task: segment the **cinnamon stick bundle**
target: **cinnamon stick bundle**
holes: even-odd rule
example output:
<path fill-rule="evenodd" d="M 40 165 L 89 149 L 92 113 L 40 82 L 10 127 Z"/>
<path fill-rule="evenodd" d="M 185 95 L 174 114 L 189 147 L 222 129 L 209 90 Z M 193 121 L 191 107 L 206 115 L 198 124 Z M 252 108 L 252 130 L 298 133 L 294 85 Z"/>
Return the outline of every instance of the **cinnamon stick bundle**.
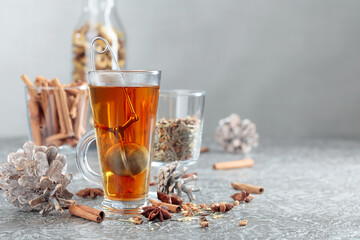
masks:
<path fill-rule="evenodd" d="M 28 105 L 30 125 L 33 138 L 36 145 L 47 145 L 51 144 L 57 146 L 68 144 L 74 147 L 77 145 L 78 141 L 86 131 L 88 116 L 88 111 L 89 99 L 87 89 L 86 87 L 79 87 L 83 85 L 87 85 L 86 83 L 78 84 L 73 83 L 68 85 L 62 85 L 57 78 L 50 80 L 41 76 L 37 76 L 34 85 L 26 75 L 22 75 L 21 77 L 27 88 L 29 95 Z"/>
<path fill-rule="evenodd" d="M 181 206 L 172 204 L 166 203 L 152 199 L 148 199 L 151 204 L 155 206 L 163 206 L 167 207 L 167 209 L 169 212 L 176 213 L 181 211 Z"/>
<path fill-rule="evenodd" d="M 264 188 L 263 187 L 247 184 L 240 183 L 234 182 L 231 183 L 231 184 L 234 189 L 239 190 L 245 191 L 249 193 L 262 194 L 264 192 Z"/>
<path fill-rule="evenodd" d="M 254 164 L 254 160 L 252 159 L 244 159 L 240 160 L 232 161 L 216 163 L 213 165 L 213 169 L 217 170 L 221 170 L 230 169 L 239 168 L 252 167 Z"/>
<path fill-rule="evenodd" d="M 75 204 L 70 206 L 69 206 L 68 210 L 71 215 L 86 219 L 94 222 L 101 223 L 105 218 L 105 214 L 103 211 L 93 208 L 83 205 Z"/>

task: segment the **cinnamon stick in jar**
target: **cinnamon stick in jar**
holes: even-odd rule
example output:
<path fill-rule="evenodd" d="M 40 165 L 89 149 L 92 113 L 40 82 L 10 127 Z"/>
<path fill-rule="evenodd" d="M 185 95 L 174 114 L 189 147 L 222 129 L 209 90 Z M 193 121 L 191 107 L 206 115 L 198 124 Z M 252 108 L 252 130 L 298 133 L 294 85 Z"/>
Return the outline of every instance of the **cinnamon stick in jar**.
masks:
<path fill-rule="evenodd" d="M 41 76 L 37 76 L 33 84 L 25 74 L 20 77 L 27 87 L 28 95 L 28 106 L 30 129 L 34 140 L 37 145 L 49 145 L 47 144 L 58 146 L 65 144 L 70 144 L 73 148 L 77 145 L 79 138 L 85 133 L 87 124 L 87 111 L 89 99 L 87 91 L 87 83 L 80 84 L 72 83 L 68 85 L 62 85 L 57 78 L 50 80 Z M 75 137 L 75 132 L 77 133 Z"/>
<path fill-rule="evenodd" d="M 28 106 L 30 118 L 30 123 L 31 131 L 34 142 L 37 146 L 41 146 L 43 142 L 41 131 L 41 123 L 40 108 L 39 103 L 32 98 L 31 97 L 28 103 Z"/>
<path fill-rule="evenodd" d="M 252 167 L 254 164 L 254 160 L 252 159 L 244 159 L 240 160 L 232 161 L 216 163 L 213 165 L 213 169 L 217 170 L 221 170 L 230 169 L 239 168 Z"/>
<path fill-rule="evenodd" d="M 70 136 L 74 136 L 74 133 L 72 124 L 69 111 L 66 94 L 58 79 L 56 78 L 52 80 L 53 86 L 57 87 L 59 100 L 60 100 L 60 110 L 58 107 L 58 111 L 61 112 L 62 112 L 63 122 L 65 129 L 65 133 L 66 133 Z"/>
<path fill-rule="evenodd" d="M 39 93 L 35 88 L 33 84 L 30 80 L 27 75 L 23 74 L 21 77 L 22 80 L 27 87 L 28 88 L 28 92 L 30 96 L 31 99 L 32 97 L 34 101 L 40 101 L 40 98 Z"/>
<path fill-rule="evenodd" d="M 232 187 L 236 190 L 240 190 L 245 191 L 248 193 L 262 194 L 264 192 L 264 188 L 263 187 L 247 184 L 240 183 L 234 182 L 231 183 Z"/>
<path fill-rule="evenodd" d="M 53 131 L 51 117 L 50 119 L 51 111 L 49 101 L 49 99 L 48 80 L 45 78 L 41 76 L 37 76 L 35 82 L 34 82 L 36 86 L 40 89 L 40 104 L 42 111 L 43 115 L 43 119 L 45 126 L 44 125 L 44 130 L 43 139 L 47 136 L 53 135 L 55 132 Z"/>

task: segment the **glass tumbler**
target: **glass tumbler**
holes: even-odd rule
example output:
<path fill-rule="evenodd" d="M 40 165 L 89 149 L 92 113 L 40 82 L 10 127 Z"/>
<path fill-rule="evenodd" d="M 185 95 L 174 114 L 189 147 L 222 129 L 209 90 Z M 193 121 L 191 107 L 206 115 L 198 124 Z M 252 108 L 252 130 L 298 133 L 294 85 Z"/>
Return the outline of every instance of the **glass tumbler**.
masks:
<path fill-rule="evenodd" d="M 200 153 L 203 122 L 203 116 L 205 100 L 205 91 L 187 90 L 161 90 L 159 96 L 157 119 L 154 141 L 154 145 L 152 159 L 152 166 L 161 166 L 171 162 L 178 161 L 182 164 L 194 164 L 199 157 Z"/>
<path fill-rule="evenodd" d="M 144 205 L 148 196 L 151 164 L 151 153 L 153 142 L 153 133 L 155 126 L 160 83 L 160 71 L 120 71 L 101 70 L 88 72 L 88 77 L 92 114 L 94 121 L 94 130 L 89 131 L 80 139 L 77 150 L 76 162 L 79 170 L 88 181 L 103 186 L 104 194 L 103 208 L 109 212 L 125 214 L 136 213 L 140 207 Z M 96 139 L 98 157 L 101 171 L 101 175 L 94 172 L 88 164 L 86 154 L 90 143 Z"/>

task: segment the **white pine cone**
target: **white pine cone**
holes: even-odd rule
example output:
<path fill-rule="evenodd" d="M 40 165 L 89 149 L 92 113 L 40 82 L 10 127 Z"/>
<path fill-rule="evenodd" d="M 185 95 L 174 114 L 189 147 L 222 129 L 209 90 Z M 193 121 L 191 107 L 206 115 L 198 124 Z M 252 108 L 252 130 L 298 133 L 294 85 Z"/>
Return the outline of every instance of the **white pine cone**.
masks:
<path fill-rule="evenodd" d="M 225 151 L 232 152 L 236 152 L 240 151 L 244 153 L 249 153 L 253 148 L 258 146 L 258 142 L 259 136 L 256 130 L 256 126 L 254 123 L 247 119 L 242 120 L 237 114 L 233 113 L 228 117 L 220 120 L 217 128 L 216 129 L 215 139 L 220 145 L 224 147 Z"/>
<path fill-rule="evenodd" d="M 197 180 L 197 176 L 193 175 L 187 178 L 183 178 L 183 177 L 188 169 L 185 167 L 182 168 L 182 170 L 179 170 L 179 162 L 176 162 L 171 163 L 167 164 L 158 170 L 157 177 L 156 176 L 157 182 L 157 189 L 159 192 L 163 192 L 167 194 L 174 193 L 181 197 L 183 191 L 186 193 L 191 201 L 195 200 L 194 192 L 200 191 L 200 188 L 191 184 L 192 181 Z"/>
<path fill-rule="evenodd" d="M 67 164 L 65 155 L 59 154 L 56 147 L 35 146 L 33 142 L 28 141 L 24 144 L 22 149 L 8 155 L 8 163 L 0 164 L 0 186 L 4 191 L 6 201 L 18 208 L 25 211 L 37 210 L 44 214 L 54 209 L 62 211 L 62 207 L 65 207 L 74 203 L 71 199 L 74 195 L 65 189 L 72 180 L 72 174 L 65 174 Z"/>

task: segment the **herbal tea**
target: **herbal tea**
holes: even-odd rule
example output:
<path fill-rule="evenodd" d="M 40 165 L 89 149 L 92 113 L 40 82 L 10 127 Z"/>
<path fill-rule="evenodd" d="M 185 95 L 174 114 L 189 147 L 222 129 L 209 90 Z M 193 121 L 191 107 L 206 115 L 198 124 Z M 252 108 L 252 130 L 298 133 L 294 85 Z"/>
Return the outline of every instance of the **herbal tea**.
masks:
<path fill-rule="evenodd" d="M 96 136 L 98 154 L 101 167 L 103 184 L 105 196 L 110 200 L 121 201 L 133 201 L 144 199 L 148 191 L 151 163 L 150 156 L 151 142 L 152 140 L 151 135 L 155 127 L 159 90 L 159 86 L 133 86 L 129 87 L 107 86 L 95 86 L 89 85 Z"/>

